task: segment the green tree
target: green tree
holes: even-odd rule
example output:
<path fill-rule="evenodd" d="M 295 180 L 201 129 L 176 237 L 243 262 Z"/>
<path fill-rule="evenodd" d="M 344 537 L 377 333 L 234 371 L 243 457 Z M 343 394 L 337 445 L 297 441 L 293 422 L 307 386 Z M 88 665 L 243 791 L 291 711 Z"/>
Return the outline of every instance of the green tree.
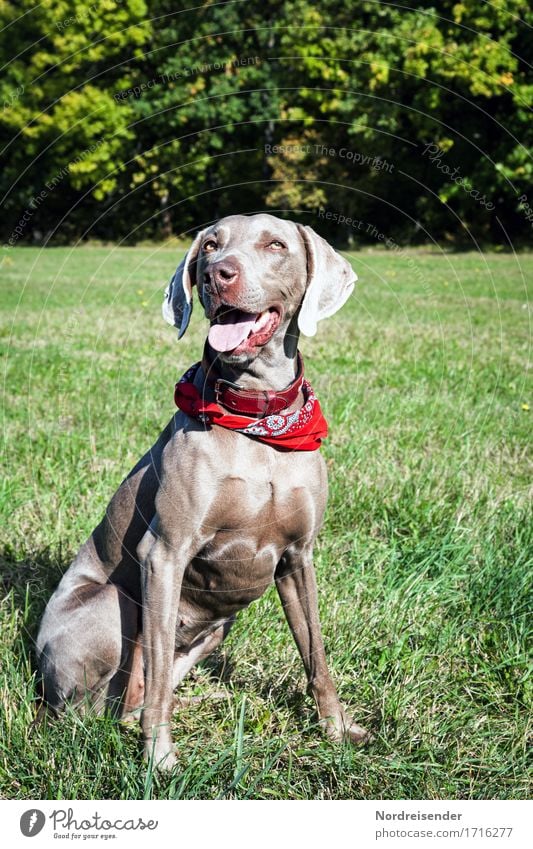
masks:
<path fill-rule="evenodd" d="M 37 6 L 27 0 L 14 3 L 3 3 L 1 11 L 4 30 L 2 57 L 5 70 L 2 86 L 4 108 L 0 116 L 0 145 L 4 164 L 0 179 L 5 213 L 4 224 L 12 225 L 26 209 L 33 209 L 30 229 L 47 233 L 73 208 L 61 230 L 62 237 L 76 234 L 105 209 L 119 189 L 122 158 L 125 148 L 134 143 L 134 131 L 129 127 L 133 110 L 121 108 L 111 94 L 128 79 L 128 64 L 149 38 L 150 28 L 145 22 L 146 4 L 141 0 L 118 2 L 107 0 L 89 6 L 83 3 L 46 0 Z"/>
<path fill-rule="evenodd" d="M 316 213 L 320 206 L 358 220 L 401 241 L 447 238 L 458 243 L 470 236 L 504 242 L 503 226 L 511 236 L 526 237 L 531 228 L 524 211 L 532 175 L 530 107 L 533 85 L 527 57 L 533 15 L 526 1 L 419 4 L 410 7 L 364 2 L 277 0 L 267 6 L 255 0 L 207 1 L 192 9 L 188 3 L 99 0 L 91 5 L 48 0 L 36 7 L 24 1 L 2 3 L 0 13 L 7 35 L 2 48 L 5 71 L 1 91 L 4 106 L 0 116 L 1 184 L 5 213 L 1 224 L 5 238 L 34 198 L 46 193 L 22 229 L 21 239 L 52 230 L 64 218 L 56 238 L 88 235 L 132 239 L 181 233 L 227 213 L 267 209 L 317 224 Z M 336 242 L 370 238 L 366 229 L 343 228 L 324 218 L 319 228 Z"/>

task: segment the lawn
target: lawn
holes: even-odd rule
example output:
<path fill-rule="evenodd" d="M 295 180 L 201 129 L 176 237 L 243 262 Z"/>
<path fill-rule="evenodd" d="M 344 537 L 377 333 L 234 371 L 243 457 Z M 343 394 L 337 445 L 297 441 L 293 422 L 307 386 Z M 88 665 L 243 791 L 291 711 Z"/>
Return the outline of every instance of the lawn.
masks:
<path fill-rule="evenodd" d="M 532 255 L 383 251 L 352 254 L 360 282 L 348 305 L 301 345 L 308 377 L 317 391 L 330 424 L 330 436 L 323 449 L 330 471 L 330 502 L 315 557 L 326 650 L 341 697 L 356 719 L 372 729 L 376 741 L 362 751 L 334 745 L 320 735 L 301 665 L 274 589 L 242 614 L 220 652 L 186 681 L 174 731 L 180 769 L 160 779 L 142 766 L 139 730 L 104 717 L 68 715 L 34 731 L 33 642 L 46 600 L 77 549 L 100 518 L 114 489 L 173 414 L 173 382 L 200 356 L 206 326 L 197 303 L 189 332 L 180 342 L 160 317 L 161 292 L 181 253 L 168 247 L 126 249 L 86 247 L 74 249 L 18 249 L 0 254 L 5 468 L 2 478 L 0 568 L 6 595 L 0 606 L 0 795 L 4 798 L 258 798 L 267 799 L 524 798 L 529 794 L 526 751 L 532 691 L 526 652 L 531 618 L 532 534 L 528 449 L 533 401 L 528 375 L 530 340 L 527 282 L 533 275 Z"/>

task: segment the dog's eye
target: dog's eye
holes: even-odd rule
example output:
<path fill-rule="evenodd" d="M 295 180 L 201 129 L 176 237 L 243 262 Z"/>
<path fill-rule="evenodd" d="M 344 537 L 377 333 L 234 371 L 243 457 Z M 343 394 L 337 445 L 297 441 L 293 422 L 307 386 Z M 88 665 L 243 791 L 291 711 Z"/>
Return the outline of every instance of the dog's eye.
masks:
<path fill-rule="evenodd" d="M 286 246 L 280 241 L 278 240 L 274 240 L 268 244 L 267 247 L 275 251 L 279 251 L 285 249 Z"/>
<path fill-rule="evenodd" d="M 203 246 L 204 251 L 209 253 L 215 251 L 217 248 L 217 244 L 213 239 L 206 241 Z"/>

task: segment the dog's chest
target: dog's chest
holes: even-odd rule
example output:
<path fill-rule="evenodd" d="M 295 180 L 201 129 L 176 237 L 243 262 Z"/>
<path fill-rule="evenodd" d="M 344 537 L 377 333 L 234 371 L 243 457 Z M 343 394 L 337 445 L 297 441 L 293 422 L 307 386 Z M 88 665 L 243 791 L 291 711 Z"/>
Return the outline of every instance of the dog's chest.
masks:
<path fill-rule="evenodd" d="M 184 591 L 186 595 L 194 595 L 195 604 L 209 608 L 219 616 L 228 615 L 258 598 L 272 582 L 276 567 L 287 546 L 306 542 L 315 533 L 317 505 L 311 492 L 303 485 L 294 485 L 289 478 L 277 475 L 273 478 L 259 470 L 254 474 L 251 470 L 237 475 L 230 475 L 224 481 L 219 493 L 203 523 L 206 541 L 198 555 L 191 562 L 184 577 Z"/>
<path fill-rule="evenodd" d="M 221 485 L 219 495 L 213 502 L 205 522 L 208 532 L 213 531 L 214 555 L 218 546 L 226 547 L 229 537 L 236 542 L 245 539 L 252 547 L 276 546 L 282 549 L 295 540 L 305 538 L 312 531 L 319 507 L 312 491 L 297 475 L 278 470 L 273 474 L 265 467 L 252 467 L 235 474 L 227 475 Z"/>

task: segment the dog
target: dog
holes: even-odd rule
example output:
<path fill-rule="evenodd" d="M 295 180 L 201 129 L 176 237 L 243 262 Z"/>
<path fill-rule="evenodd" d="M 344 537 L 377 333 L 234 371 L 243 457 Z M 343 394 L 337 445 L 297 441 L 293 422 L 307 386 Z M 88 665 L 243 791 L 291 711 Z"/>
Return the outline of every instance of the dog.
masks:
<path fill-rule="evenodd" d="M 317 399 L 304 377 L 298 346 L 299 333 L 315 335 L 318 321 L 334 314 L 347 301 L 357 278 L 349 263 L 310 228 L 266 214 L 228 216 L 198 233 L 165 292 L 163 316 L 183 336 L 189 323 L 195 287 L 210 326 L 202 358 L 176 385 L 177 412 L 152 447 L 127 476 L 111 500 L 103 518 L 64 575 L 45 610 L 37 639 L 37 656 L 45 702 L 55 714 L 68 702 L 82 704 L 89 700 L 96 710 L 111 706 L 122 716 L 140 710 L 146 758 L 165 771 L 175 766 L 170 726 L 175 688 L 196 663 L 207 657 L 224 640 L 237 614 L 275 582 L 288 623 L 300 653 L 321 724 L 331 739 L 362 743 L 370 739 L 367 731 L 348 717 L 339 699 L 327 665 L 319 621 L 312 555 L 314 542 L 322 523 L 327 497 L 327 470 L 318 448 L 327 428 Z"/>

